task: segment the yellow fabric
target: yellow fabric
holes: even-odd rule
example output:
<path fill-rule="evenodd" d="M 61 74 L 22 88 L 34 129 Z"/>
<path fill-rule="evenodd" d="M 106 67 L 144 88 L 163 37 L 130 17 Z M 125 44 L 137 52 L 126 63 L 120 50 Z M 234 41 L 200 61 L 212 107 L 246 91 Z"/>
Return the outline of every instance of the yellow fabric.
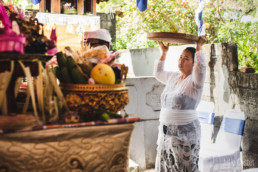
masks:
<path fill-rule="evenodd" d="M 80 49 L 81 47 L 81 37 L 76 32 L 76 30 L 78 26 L 70 26 L 73 28 L 74 32 L 75 33 L 67 33 L 67 26 L 65 25 L 55 25 L 57 37 L 57 47 L 59 51 L 61 51 L 65 48 L 63 47 L 69 46 L 76 49 Z M 51 31 L 45 29 L 44 32 L 47 37 L 50 38 Z M 90 31 L 91 30 L 90 26 L 84 26 L 84 30 L 86 31 Z M 46 25 L 47 24 L 44 24 L 44 29 Z"/>

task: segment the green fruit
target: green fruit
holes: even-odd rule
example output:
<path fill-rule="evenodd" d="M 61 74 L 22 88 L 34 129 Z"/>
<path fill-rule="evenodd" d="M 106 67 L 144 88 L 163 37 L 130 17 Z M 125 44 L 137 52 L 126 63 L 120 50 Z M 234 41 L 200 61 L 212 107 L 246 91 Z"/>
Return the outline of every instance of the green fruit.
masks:
<path fill-rule="evenodd" d="M 89 75 L 85 72 L 82 70 L 82 67 L 79 63 L 77 66 L 78 70 L 79 70 L 86 80 L 90 79 L 89 78 Z"/>
<path fill-rule="evenodd" d="M 109 122 L 108 121 L 110 118 L 109 114 L 105 112 L 101 114 L 101 119 L 105 121 L 105 122 Z"/>
<path fill-rule="evenodd" d="M 77 67 L 75 67 L 70 70 L 69 71 L 71 75 L 73 83 L 78 84 L 87 84 L 87 81 L 84 77 L 80 71 Z"/>
<path fill-rule="evenodd" d="M 56 67 L 55 70 L 56 76 L 59 80 L 61 83 L 71 83 L 71 81 L 70 76 L 68 72 L 67 67 L 62 67 L 64 68 L 58 67 Z"/>
<path fill-rule="evenodd" d="M 59 67 L 55 67 L 55 73 L 57 78 L 58 78 L 60 82 L 64 82 L 64 81 L 61 74 L 61 68 Z"/>
<path fill-rule="evenodd" d="M 63 78 L 61 80 L 65 83 L 72 83 L 72 80 L 68 71 L 67 67 L 64 67 L 60 68 L 60 78 Z"/>
<path fill-rule="evenodd" d="M 56 52 L 57 61 L 59 66 L 62 67 L 66 66 L 67 64 L 67 60 L 65 56 L 62 52 L 58 52 L 57 54 Z"/>
<path fill-rule="evenodd" d="M 86 79 L 89 79 L 90 77 L 90 70 L 88 66 L 83 64 L 78 64 L 78 67 L 81 72 Z"/>
<path fill-rule="evenodd" d="M 73 58 L 70 56 L 68 57 L 67 58 L 67 66 L 69 70 L 69 71 L 73 68 L 77 67 L 77 65 Z"/>

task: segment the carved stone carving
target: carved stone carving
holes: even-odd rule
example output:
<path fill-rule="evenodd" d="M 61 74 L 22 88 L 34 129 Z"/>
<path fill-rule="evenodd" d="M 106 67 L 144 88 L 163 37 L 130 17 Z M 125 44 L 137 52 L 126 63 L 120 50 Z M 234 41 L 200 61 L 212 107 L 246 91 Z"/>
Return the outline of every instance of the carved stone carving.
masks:
<path fill-rule="evenodd" d="M 0 135 L 0 171 L 9 172 L 34 172 L 72 172 L 117 172 L 128 171 L 128 152 L 130 139 L 134 124 L 121 124 L 119 125 L 97 126 L 73 128 L 64 128 L 25 132 L 11 133 Z"/>

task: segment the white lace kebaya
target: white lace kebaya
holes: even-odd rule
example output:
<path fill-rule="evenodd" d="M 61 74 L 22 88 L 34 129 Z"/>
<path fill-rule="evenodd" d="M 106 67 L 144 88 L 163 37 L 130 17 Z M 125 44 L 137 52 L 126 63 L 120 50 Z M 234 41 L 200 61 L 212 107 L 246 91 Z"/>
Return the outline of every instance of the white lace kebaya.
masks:
<path fill-rule="evenodd" d="M 161 97 L 161 106 L 160 119 L 159 134 L 157 142 L 158 145 L 157 150 L 157 154 L 155 168 L 156 172 L 168 172 L 185 171 L 198 172 L 198 164 L 200 144 L 200 124 L 195 109 L 200 101 L 205 78 L 206 64 L 204 53 L 201 50 L 196 52 L 194 60 L 194 64 L 192 73 L 180 83 L 176 84 L 182 74 L 179 72 L 170 72 L 164 71 L 164 65 L 165 61 L 156 61 L 155 63 L 154 72 L 155 78 L 166 85 Z"/>
<path fill-rule="evenodd" d="M 192 112 L 193 114 L 197 106 L 200 101 L 202 93 L 205 78 L 206 66 L 206 62 L 204 54 L 202 50 L 196 52 L 194 62 L 193 70 L 191 74 L 180 83 L 176 85 L 176 83 L 179 79 L 182 73 L 178 72 L 172 72 L 164 71 L 164 67 L 165 61 L 161 61 L 157 60 L 154 66 L 154 75 L 156 79 L 167 85 L 161 95 L 161 108 L 165 108 L 167 110 L 191 110 L 186 113 Z"/>

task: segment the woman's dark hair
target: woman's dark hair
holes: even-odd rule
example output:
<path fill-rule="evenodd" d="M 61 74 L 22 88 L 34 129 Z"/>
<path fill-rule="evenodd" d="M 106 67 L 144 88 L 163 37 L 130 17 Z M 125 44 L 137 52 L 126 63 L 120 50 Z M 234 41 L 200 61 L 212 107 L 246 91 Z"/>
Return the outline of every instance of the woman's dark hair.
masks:
<path fill-rule="evenodd" d="M 193 61 L 194 62 L 195 55 L 196 49 L 192 47 L 187 47 L 185 50 L 189 51 L 192 55 Z"/>

